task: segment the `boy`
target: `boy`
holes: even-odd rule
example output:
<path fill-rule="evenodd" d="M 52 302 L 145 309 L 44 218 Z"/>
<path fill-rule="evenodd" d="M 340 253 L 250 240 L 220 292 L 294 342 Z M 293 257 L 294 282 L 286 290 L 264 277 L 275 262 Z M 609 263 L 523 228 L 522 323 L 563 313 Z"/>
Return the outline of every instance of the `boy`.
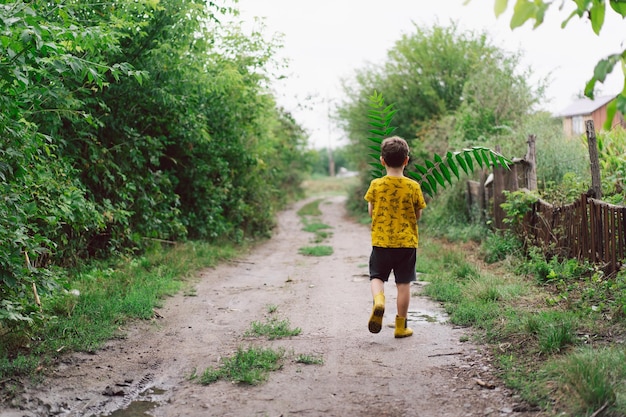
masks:
<path fill-rule="evenodd" d="M 372 249 L 369 262 L 371 292 L 374 299 L 374 303 L 368 326 L 370 332 L 377 333 L 381 331 L 385 306 L 384 285 L 393 269 L 397 291 L 397 312 L 395 323 L 394 337 L 399 338 L 411 336 L 414 332 L 406 325 L 410 296 L 410 285 L 416 278 L 416 249 L 418 245 L 418 230 L 417 223 L 426 204 L 419 183 L 404 176 L 404 168 L 409 162 L 409 148 L 407 142 L 398 136 L 385 138 L 381 144 L 381 153 L 380 160 L 386 171 L 386 176 L 372 180 L 364 198 L 368 203 L 368 211 L 372 221 L 371 227 Z"/>

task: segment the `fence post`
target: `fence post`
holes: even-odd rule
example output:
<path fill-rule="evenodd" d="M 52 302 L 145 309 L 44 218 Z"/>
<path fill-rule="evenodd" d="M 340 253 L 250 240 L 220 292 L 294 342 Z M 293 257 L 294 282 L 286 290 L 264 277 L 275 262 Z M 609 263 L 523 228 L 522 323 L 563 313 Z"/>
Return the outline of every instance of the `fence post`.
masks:
<path fill-rule="evenodd" d="M 590 160 L 592 184 L 593 198 L 600 200 L 602 197 L 600 171 L 599 160 L 596 136 L 593 120 L 586 120 L 586 131 Z"/>
<path fill-rule="evenodd" d="M 504 194 L 505 187 L 504 168 L 499 165 L 493 167 L 493 212 L 495 228 L 501 230 L 505 229 L 504 224 L 505 213 L 501 206 L 506 200 Z M 500 148 L 498 144 L 495 151 L 499 152 Z"/>
<path fill-rule="evenodd" d="M 527 145 L 527 153 L 524 159 L 528 165 L 528 168 L 526 173 L 527 183 L 526 185 L 528 189 L 532 191 L 537 190 L 537 182 L 536 159 L 536 135 L 532 134 L 528 136 Z"/>

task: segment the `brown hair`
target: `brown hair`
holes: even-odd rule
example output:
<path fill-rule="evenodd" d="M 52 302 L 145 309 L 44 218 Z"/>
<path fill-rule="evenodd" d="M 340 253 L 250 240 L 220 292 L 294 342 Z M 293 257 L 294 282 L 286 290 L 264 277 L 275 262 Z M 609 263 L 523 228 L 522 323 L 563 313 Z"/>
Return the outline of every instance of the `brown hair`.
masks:
<path fill-rule="evenodd" d="M 402 138 L 398 136 L 395 136 L 384 139 L 381 145 L 381 155 L 385 162 L 389 167 L 396 168 L 401 167 L 409 153 L 409 147 L 407 142 Z"/>

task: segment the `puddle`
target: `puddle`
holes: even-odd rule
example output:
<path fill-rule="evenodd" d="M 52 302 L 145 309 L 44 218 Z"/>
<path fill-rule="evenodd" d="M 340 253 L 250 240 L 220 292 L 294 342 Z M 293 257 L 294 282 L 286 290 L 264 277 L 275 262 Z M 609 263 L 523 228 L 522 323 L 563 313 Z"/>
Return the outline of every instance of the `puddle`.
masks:
<path fill-rule="evenodd" d="M 412 310 L 408 312 L 407 321 L 414 322 L 440 323 L 443 323 L 447 321 L 447 316 L 443 313 L 428 311 L 420 311 Z"/>
<path fill-rule="evenodd" d="M 149 401 L 139 400 L 131 403 L 127 408 L 122 410 L 118 410 L 108 415 L 108 416 L 113 417 L 142 417 L 149 416 L 148 411 L 156 407 L 157 403 Z"/>
<path fill-rule="evenodd" d="M 165 393 L 165 390 L 154 388 L 150 388 L 140 394 L 140 399 L 132 402 L 127 408 L 114 411 L 113 413 L 106 415 L 109 417 L 142 417 L 151 416 L 148 412 L 158 406 L 159 402 L 159 396 Z"/>

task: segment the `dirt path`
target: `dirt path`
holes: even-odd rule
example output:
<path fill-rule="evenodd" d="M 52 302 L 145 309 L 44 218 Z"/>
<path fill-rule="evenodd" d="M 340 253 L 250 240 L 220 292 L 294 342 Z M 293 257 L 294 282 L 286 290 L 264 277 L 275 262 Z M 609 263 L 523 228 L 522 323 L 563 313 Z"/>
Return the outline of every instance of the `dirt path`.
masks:
<path fill-rule="evenodd" d="M 346 220 L 342 197 L 327 197 L 321 205 L 323 222 L 332 226 L 332 236 L 324 243 L 333 247 L 335 253 L 328 257 L 306 257 L 298 254 L 299 248 L 310 244 L 311 233 L 304 232 L 296 211 L 305 201 L 280 214 L 276 235 L 242 259 L 203 271 L 194 296 L 178 295 L 168 300 L 158 312 L 162 317 L 150 323 L 140 323 L 127 330 L 127 338 L 113 341 L 96 354 L 80 354 L 68 356 L 49 379 L 20 397 L 23 410 L 0 408 L 0 415 L 9 417 L 26 416 L 141 416 L 143 405 L 152 416 L 429 416 L 503 416 L 526 417 L 540 414 L 519 410 L 518 401 L 493 378 L 488 359 L 474 344 L 460 342 L 465 330 L 427 319 L 441 317 L 442 313 L 436 304 L 418 295 L 412 296 L 410 325 L 415 331 L 414 337 L 394 340 L 392 328 L 388 327 L 395 315 L 395 288 L 387 284 L 387 306 L 384 329 L 378 335 L 367 332 L 367 321 L 371 306 L 367 269 L 370 248 L 368 227 Z M 258 386 L 241 386 L 223 380 L 205 387 L 188 379 L 191 374 L 219 364 L 220 358 L 232 355 L 238 348 L 252 345 L 287 349 L 287 357 L 281 370 L 271 373 L 267 382 Z M 279 317 L 302 329 L 300 336 L 274 341 L 243 337 L 253 321 L 264 321 L 270 304 L 276 306 Z M 292 360 L 299 354 L 322 356 L 323 365 L 302 365 Z M 496 385 L 493 389 L 482 387 L 477 380 Z"/>

